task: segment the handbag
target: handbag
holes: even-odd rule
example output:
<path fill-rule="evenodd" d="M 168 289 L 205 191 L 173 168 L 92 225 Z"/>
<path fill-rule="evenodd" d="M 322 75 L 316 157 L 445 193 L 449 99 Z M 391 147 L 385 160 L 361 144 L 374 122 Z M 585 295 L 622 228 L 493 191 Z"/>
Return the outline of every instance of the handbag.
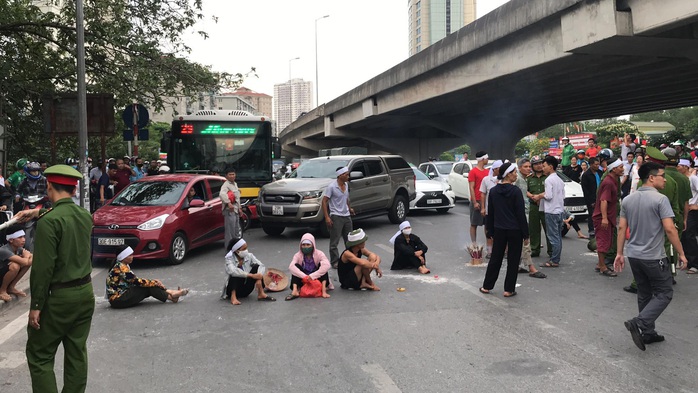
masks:
<path fill-rule="evenodd" d="M 318 297 L 322 297 L 322 284 L 319 280 L 315 280 L 307 278 L 304 278 L 304 282 L 301 288 L 300 293 L 300 297 L 309 298 Z"/>

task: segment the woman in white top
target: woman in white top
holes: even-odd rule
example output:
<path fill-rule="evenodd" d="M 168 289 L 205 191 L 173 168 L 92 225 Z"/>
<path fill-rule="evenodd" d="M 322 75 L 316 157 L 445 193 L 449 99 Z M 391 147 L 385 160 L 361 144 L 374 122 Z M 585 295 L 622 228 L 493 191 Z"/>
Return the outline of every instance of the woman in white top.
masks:
<path fill-rule="evenodd" d="M 257 299 L 260 301 L 275 301 L 276 299 L 267 295 L 264 291 L 264 287 L 263 276 L 266 270 L 265 266 L 251 253 L 248 250 L 248 246 L 245 240 L 237 238 L 233 238 L 228 242 L 227 253 L 225 257 L 225 268 L 227 276 L 226 283 L 224 289 L 223 298 L 230 298 L 231 304 L 236 305 L 241 304 L 238 298 L 243 298 L 249 296 L 256 287 L 257 290 Z"/>

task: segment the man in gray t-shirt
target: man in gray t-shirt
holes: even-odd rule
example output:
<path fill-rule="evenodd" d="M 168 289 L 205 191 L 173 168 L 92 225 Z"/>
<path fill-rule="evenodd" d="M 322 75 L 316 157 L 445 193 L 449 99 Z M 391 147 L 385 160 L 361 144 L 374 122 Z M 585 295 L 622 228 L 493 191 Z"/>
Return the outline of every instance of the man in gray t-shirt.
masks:
<path fill-rule="evenodd" d="M 337 179 L 329 184 L 326 188 L 322 200 L 322 208 L 325 219 L 325 224 L 330 234 L 330 259 L 332 268 L 337 268 L 339 262 L 340 254 L 337 247 L 341 236 L 346 244 L 348 234 L 353 230 L 353 224 L 351 218 L 354 212 L 350 205 L 349 194 L 349 185 L 350 175 L 348 167 L 341 167 L 336 170 Z"/>
<path fill-rule="evenodd" d="M 25 275 L 32 263 L 32 254 L 24 249 L 25 241 L 25 234 L 21 225 L 15 225 L 7 230 L 6 240 L 9 242 L 0 248 L 0 300 L 7 301 L 12 301 L 11 295 L 15 295 L 19 297 L 24 297 L 27 295 L 16 287 L 17 282 Z"/>
<path fill-rule="evenodd" d="M 664 248 L 664 232 L 675 249 L 683 269 L 688 265 L 673 220 L 674 215 L 668 198 L 656 190 L 663 189 L 666 182 L 663 166 L 654 162 L 647 162 L 639 168 L 639 176 L 644 186 L 624 199 L 621 208 L 617 242 L 617 254 L 614 265 L 616 272 L 621 272 L 625 265 L 624 252 L 627 254 L 631 269 L 638 288 L 638 316 L 625 322 L 625 326 L 630 332 L 635 344 L 644 352 L 646 344 L 664 341 L 664 337 L 655 331 L 655 321 L 668 306 L 673 295 L 671 266 L 668 261 Z M 630 238 L 626 243 L 626 228 L 630 228 Z"/>

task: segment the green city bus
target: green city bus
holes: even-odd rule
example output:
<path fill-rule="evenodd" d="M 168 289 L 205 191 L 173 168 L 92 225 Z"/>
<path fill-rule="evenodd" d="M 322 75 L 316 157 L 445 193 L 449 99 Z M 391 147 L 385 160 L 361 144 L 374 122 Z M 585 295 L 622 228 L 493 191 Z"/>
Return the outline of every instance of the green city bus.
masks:
<path fill-rule="evenodd" d="M 162 139 L 162 148 L 167 154 L 167 163 L 173 173 L 203 173 L 218 172 L 224 176 L 227 169 L 232 167 L 236 170 L 237 176 L 236 182 L 243 198 L 256 198 L 261 187 L 273 180 L 272 160 L 280 156 L 280 147 L 273 133 L 273 123 L 263 116 L 254 116 L 247 112 L 238 110 L 201 110 L 192 115 L 180 116 L 173 121 L 170 133 Z"/>

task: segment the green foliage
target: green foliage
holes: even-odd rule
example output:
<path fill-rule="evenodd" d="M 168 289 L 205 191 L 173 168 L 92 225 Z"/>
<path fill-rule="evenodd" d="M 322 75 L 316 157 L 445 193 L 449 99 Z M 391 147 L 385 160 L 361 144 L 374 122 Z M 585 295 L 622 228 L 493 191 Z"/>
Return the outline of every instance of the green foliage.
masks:
<path fill-rule="evenodd" d="M 685 108 L 680 108 L 636 114 L 630 116 L 630 121 L 643 121 L 668 122 L 675 126 L 677 131 L 690 136 L 698 134 L 698 130 L 694 128 L 694 123 L 698 117 L 698 107 L 689 107 Z"/>
<path fill-rule="evenodd" d="M 545 137 L 546 138 L 539 137 L 539 138 L 530 140 L 524 139 L 520 140 L 517 144 L 515 148 L 515 155 L 518 157 L 531 157 L 537 155 L 542 155 L 549 147 L 549 138 Z"/>
<path fill-rule="evenodd" d="M 467 154 L 472 155 L 471 149 L 469 145 L 465 144 L 462 145 L 457 147 L 446 152 L 441 153 L 439 157 L 439 160 L 446 161 L 454 161 L 455 159 L 455 155 L 460 154 L 469 153 Z"/>
<path fill-rule="evenodd" d="M 203 18 L 202 0 L 92 0 L 85 3 L 85 37 L 87 93 L 114 93 L 116 110 L 135 101 L 142 103 L 152 111 L 157 111 L 171 104 L 166 97 L 193 96 L 203 91 L 207 92 L 237 87 L 245 76 L 254 74 L 254 68 L 247 75 L 212 71 L 210 67 L 193 62 L 186 58 L 190 50 L 183 40 L 184 34 Z M 58 13 L 44 13 L 30 0 L 10 0 L 0 2 L 0 102 L 6 133 L 9 156 L 8 162 L 25 155 L 34 159 L 47 159 L 50 155 L 50 144 L 43 132 L 42 95 L 75 91 L 77 83 L 75 50 L 76 34 L 74 1 L 66 1 Z M 77 145 L 72 142 L 77 138 L 59 138 L 57 142 L 57 157 L 76 156 Z M 109 138 L 108 145 L 109 156 L 125 151 L 125 143 L 119 142 L 120 134 Z M 99 138 L 90 138 L 90 155 L 99 154 Z M 147 142 L 144 149 L 150 154 L 155 150 Z"/>
<path fill-rule="evenodd" d="M 600 126 L 595 129 L 597 142 L 604 147 L 610 146 L 610 142 L 615 138 L 618 138 L 622 140 L 623 136 L 627 133 L 631 133 L 643 138 L 645 134 L 641 134 L 636 126 L 625 120 L 616 120 L 616 122 Z"/>
<path fill-rule="evenodd" d="M 442 161 L 454 161 L 455 159 L 453 154 L 449 152 L 444 152 L 439 156 L 439 160 Z"/>
<path fill-rule="evenodd" d="M 470 155 L 472 154 L 470 146 L 466 144 L 464 144 L 452 150 L 452 154 L 462 154 L 467 153 Z"/>

